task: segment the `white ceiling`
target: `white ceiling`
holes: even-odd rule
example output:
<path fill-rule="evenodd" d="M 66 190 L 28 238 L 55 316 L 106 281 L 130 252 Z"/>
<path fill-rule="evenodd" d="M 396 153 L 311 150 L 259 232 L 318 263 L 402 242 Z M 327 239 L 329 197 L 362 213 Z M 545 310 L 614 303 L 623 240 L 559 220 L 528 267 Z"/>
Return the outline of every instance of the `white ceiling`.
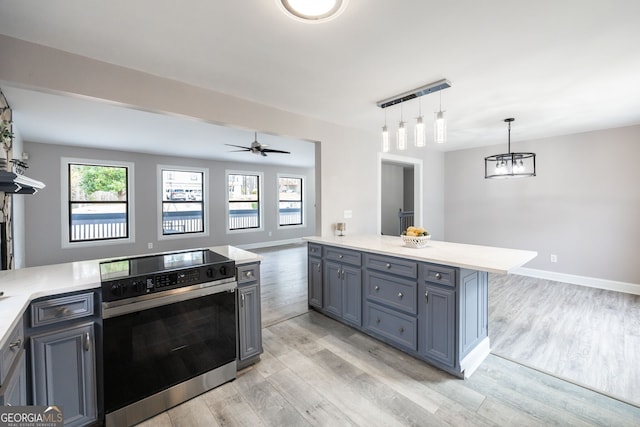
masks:
<path fill-rule="evenodd" d="M 448 116 L 448 143 L 437 149 L 451 150 L 506 143 L 505 117 L 514 117 L 512 142 L 586 131 L 640 124 L 640 2 L 627 0 L 540 0 L 533 2 L 459 0 L 451 1 L 405 0 L 351 0 L 345 12 L 335 20 L 320 24 L 305 24 L 286 17 L 272 0 L 242 0 L 230 1 L 196 0 L 167 1 L 149 0 L 112 0 L 108 2 L 23 0 L 19 2 L 0 0 L 0 33 L 93 58 L 200 86 L 296 113 L 355 128 L 368 130 L 381 128 L 385 115 L 375 102 L 443 78 L 450 80 L 453 86 L 442 92 L 442 105 Z M 42 142 L 57 134 L 66 140 L 119 148 L 116 144 L 148 152 L 172 145 L 183 134 L 195 140 L 189 156 L 225 142 L 247 146 L 253 139 L 252 130 L 222 129 L 209 124 L 171 116 L 169 121 L 154 114 L 107 105 L 84 106 L 88 101 L 26 91 L 3 84 L 2 88 L 15 111 L 16 123 L 24 137 Z M 276 149 L 301 148 L 300 142 L 259 135 L 259 139 Z M 438 109 L 439 95 L 420 97 L 423 112 L 430 117 Z M 417 115 L 418 101 L 403 103 L 404 118 L 410 121 Z M 99 127 L 96 114 L 112 114 L 118 127 Z M 71 136 L 47 129 L 71 120 L 80 124 L 70 127 Z M 386 109 L 389 126 L 400 120 L 400 106 Z M 68 117 L 54 117 L 57 102 L 65 102 Z M 212 129 L 223 134 L 212 138 Z"/>

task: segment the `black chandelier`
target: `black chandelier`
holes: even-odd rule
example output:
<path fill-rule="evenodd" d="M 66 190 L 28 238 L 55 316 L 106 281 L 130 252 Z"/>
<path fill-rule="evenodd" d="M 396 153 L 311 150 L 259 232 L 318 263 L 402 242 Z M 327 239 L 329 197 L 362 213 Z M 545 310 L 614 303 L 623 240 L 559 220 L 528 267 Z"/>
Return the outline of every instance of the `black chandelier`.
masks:
<path fill-rule="evenodd" d="M 485 178 L 515 178 L 536 176 L 535 153 L 530 153 L 520 152 L 512 153 L 510 147 L 511 122 L 515 120 L 514 118 L 508 118 L 503 120 L 508 124 L 508 153 L 492 155 L 485 158 Z"/>

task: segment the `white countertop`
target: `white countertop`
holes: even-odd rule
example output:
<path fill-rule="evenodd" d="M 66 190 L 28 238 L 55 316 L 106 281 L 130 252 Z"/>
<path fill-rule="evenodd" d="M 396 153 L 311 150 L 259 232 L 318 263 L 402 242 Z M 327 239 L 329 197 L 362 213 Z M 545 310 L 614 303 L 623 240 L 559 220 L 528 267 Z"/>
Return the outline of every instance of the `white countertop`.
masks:
<path fill-rule="evenodd" d="M 31 301 L 37 298 L 64 293 L 99 288 L 101 284 L 99 267 L 99 263 L 108 259 L 101 259 L 25 268 L 21 269 L 0 271 L 0 291 L 5 293 L 0 298 L 0 347 L 4 346 L 6 337 L 18 322 L 20 317 Z M 208 248 L 215 252 L 234 260 L 238 265 L 261 261 L 264 257 L 232 246 L 225 245 Z"/>
<path fill-rule="evenodd" d="M 537 252 L 531 251 L 483 246 L 430 240 L 427 246 L 423 248 L 412 248 L 404 246 L 401 238 L 396 236 L 354 235 L 353 236 L 305 237 L 304 240 L 317 243 L 381 254 L 451 266 L 496 273 L 509 273 L 537 256 Z"/>

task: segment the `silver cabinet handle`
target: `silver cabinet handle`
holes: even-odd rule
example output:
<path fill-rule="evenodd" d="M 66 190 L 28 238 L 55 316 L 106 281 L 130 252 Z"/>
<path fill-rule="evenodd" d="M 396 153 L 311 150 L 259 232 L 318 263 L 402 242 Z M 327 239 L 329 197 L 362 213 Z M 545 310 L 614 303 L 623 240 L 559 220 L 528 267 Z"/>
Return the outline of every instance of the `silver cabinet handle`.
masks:
<path fill-rule="evenodd" d="M 22 340 L 23 339 L 19 338 L 18 339 L 16 342 L 12 343 L 9 344 L 9 349 L 13 351 L 20 348 L 22 345 Z"/>
<path fill-rule="evenodd" d="M 435 275 L 436 279 L 440 280 L 442 277 L 441 273 L 436 273 Z"/>
<path fill-rule="evenodd" d="M 425 291 L 425 297 L 427 304 L 428 302 L 428 291 Z"/>
<path fill-rule="evenodd" d="M 58 318 L 59 317 L 66 316 L 72 313 L 70 309 L 68 307 L 62 306 L 64 307 L 59 307 L 56 309 Z"/>
<path fill-rule="evenodd" d="M 343 255 L 341 254 L 337 257 L 340 259 L 344 258 L 343 257 Z"/>
<path fill-rule="evenodd" d="M 318 263 L 317 266 L 317 271 L 320 272 L 321 270 L 321 263 Z"/>
<path fill-rule="evenodd" d="M 390 269 L 391 268 L 391 264 L 387 263 L 386 266 L 387 269 Z"/>
<path fill-rule="evenodd" d="M 380 318 L 377 318 L 376 322 L 378 325 L 381 321 Z"/>
<path fill-rule="evenodd" d="M 401 292 L 398 293 L 398 298 L 402 299 L 403 297 L 403 293 Z"/>
<path fill-rule="evenodd" d="M 379 291 L 380 288 L 377 284 L 374 288 L 375 291 Z"/>
<path fill-rule="evenodd" d="M 89 332 L 86 332 L 85 335 L 84 345 L 85 351 L 89 351 L 90 349 L 90 336 Z"/>
<path fill-rule="evenodd" d="M 399 330 L 400 333 L 403 333 L 404 332 L 404 328 L 402 327 L 400 327 Z"/>
<path fill-rule="evenodd" d="M 245 298 L 245 294 L 243 292 L 241 295 L 241 307 L 244 307 Z"/>
<path fill-rule="evenodd" d="M 253 272 L 251 271 L 247 271 L 246 273 L 245 271 L 245 276 L 246 278 L 250 278 L 253 277 Z"/>

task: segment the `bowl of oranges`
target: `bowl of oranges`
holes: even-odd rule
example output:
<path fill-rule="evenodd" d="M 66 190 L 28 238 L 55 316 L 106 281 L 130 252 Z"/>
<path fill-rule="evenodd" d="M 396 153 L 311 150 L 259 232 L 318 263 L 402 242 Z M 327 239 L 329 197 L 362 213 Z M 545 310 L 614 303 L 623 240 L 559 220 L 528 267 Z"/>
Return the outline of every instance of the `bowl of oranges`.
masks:
<path fill-rule="evenodd" d="M 431 236 L 423 227 L 419 227 L 409 226 L 404 232 L 403 230 L 401 237 L 403 241 L 404 246 L 415 248 L 421 248 L 426 246 Z"/>

